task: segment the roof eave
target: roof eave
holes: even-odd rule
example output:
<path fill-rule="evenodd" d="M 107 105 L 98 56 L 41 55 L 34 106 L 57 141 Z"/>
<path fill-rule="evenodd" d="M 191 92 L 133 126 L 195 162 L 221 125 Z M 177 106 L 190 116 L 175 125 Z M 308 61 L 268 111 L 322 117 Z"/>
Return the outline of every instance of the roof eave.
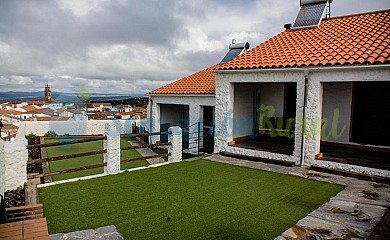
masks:
<path fill-rule="evenodd" d="M 339 66 L 341 65 L 336 66 L 312 67 L 290 68 L 277 68 L 263 69 L 259 68 L 255 69 L 234 69 L 226 70 L 228 69 L 218 70 L 212 70 L 216 73 L 230 74 L 243 73 L 256 73 L 260 72 L 264 73 L 273 72 L 293 72 L 314 71 L 330 71 L 351 70 L 372 69 L 372 70 L 377 69 L 390 68 L 390 64 L 380 64 L 376 65 L 357 65 Z"/>
<path fill-rule="evenodd" d="M 215 93 L 211 94 L 212 93 L 202 94 L 181 94 L 177 93 L 163 94 L 151 93 L 147 93 L 148 96 L 155 97 L 173 97 L 171 96 L 178 97 L 178 96 L 185 97 L 206 97 L 215 96 Z"/>

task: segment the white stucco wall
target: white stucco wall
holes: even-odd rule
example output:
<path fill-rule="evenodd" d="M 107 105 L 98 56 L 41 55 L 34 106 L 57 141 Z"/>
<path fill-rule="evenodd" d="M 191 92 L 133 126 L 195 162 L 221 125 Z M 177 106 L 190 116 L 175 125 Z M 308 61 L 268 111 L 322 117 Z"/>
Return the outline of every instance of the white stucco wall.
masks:
<path fill-rule="evenodd" d="M 260 89 L 261 93 L 260 94 L 260 104 L 263 104 L 269 106 L 273 106 L 275 109 L 275 117 L 283 117 L 284 96 L 284 83 L 262 83 Z"/>
<path fill-rule="evenodd" d="M 160 104 L 160 123 L 170 123 L 172 127 L 173 126 L 178 126 L 179 122 L 179 112 L 181 108 L 182 105 L 164 104 Z M 189 105 L 184 105 L 187 106 Z"/>
<path fill-rule="evenodd" d="M 234 84 L 234 101 L 233 124 L 233 138 L 252 135 L 253 131 L 254 124 L 253 121 L 253 92 L 257 86 L 254 84 Z"/>
<path fill-rule="evenodd" d="M 274 117 L 283 117 L 284 101 L 284 83 L 247 83 L 245 84 L 235 83 L 233 87 L 234 87 L 234 95 L 233 130 L 233 138 L 252 135 L 254 130 L 253 107 L 253 94 L 257 91 L 260 100 L 259 105 L 272 106 L 275 110 Z"/>
<path fill-rule="evenodd" d="M 192 125 L 202 120 L 202 114 L 201 112 L 202 106 L 215 106 L 215 99 L 214 95 L 150 95 L 148 108 L 150 117 L 149 121 L 151 132 L 160 132 L 160 123 L 164 123 L 163 121 L 167 119 L 161 119 L 161 104 L 170 104 L 189 105 L 189 125 Z M 154 142 L 160 139 L 158 135 L 150 138 Z M 193 126 L 190 130 L 190 132 L 194 132 L 196 126 Z M 168 113 L 163 110 L 164 115 Z M 171 113 L 176 115 L 178 113 Z"/>
<path fill-rule="evenodd" d="M 127 134 L 131 133 L 133 124 L 137 124 L 137 126 L 147 126 L 147 120 L 89 120 L 87 121 L 29 121 L 25 122 L 24 134 L 34 133 L 39 136 L 43 136 L 47 131 L 54 131 L 60 135 L 66 134 L 75 135 L 88 135 L 103 134 L 107 131 L 117 131 L 122 134 Z"/>
<path fill-rule="evenodd" d="M 337 83 L 331 86 L 329 83 L 323 83 L 323 97 L 322 116 L 322 120 L 327 119 L 327 124 L 323 126 L 326 135 L 322 135 L 322 140 L 334 142 L 349 143 L 350 131 L 351 114 L 352 104 L 352 93 L 353 83 L 349 82 L 345 83 Z M 337 115 L 336 109 L 339 109 L 338 128 L 339 133 L 345 126 L 345 129 L 340 137 L 336 137 L 330 134 L 331 129 L 333 120 L 336 121 Z"/>

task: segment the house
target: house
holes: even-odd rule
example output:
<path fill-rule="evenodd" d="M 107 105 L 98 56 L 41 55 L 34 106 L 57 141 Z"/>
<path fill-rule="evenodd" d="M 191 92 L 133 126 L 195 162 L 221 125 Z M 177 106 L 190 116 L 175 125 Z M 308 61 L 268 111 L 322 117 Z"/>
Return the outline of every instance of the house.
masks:
<path fill-rule="evenodd" d="M 148 112 L 149 116 L 149 128 L 151 132 L 166 132 L 170 126 L 180 126 L 183 130 L 183 146 L 191 152 L 201 148 L 205 151 L 212 152 L 214 143 L 214 117 L 215 95 L 215 74 L 213 70 L 218 65 L 215 65 L 203 70 L 163 86 L 148 93 L 149 97 Z M 235 40 L 229 47 L 230 50 L 222 61 L 230 60 L 249 48 L 249 43 L 235 43 Z M 152 141 L 167 141 L 167 135 L 152 136 Z"/>
<path fill-rule="evenodd" d="M 49 102 L 51 103 L 47 104 L 47 107 L 53 110 L 58 110 L 64 107 L 63 104 L 64 103 L 58 102 Z"/>
<path fill-rule="evenodd" d="M 14 110 L 0 110 L 0 114 L 1 118 L 9 117 L 13 119 L 20 119 L 21 117 L 22 112 Z"/>
<path fill-rule="evenodd" d="M 325 19 L 317 26 L 292 30 L 288 25 L 286 30 L 227 63 L 216 66 L 215 121 L 216 131 L 214 152 L 221 152 L 282 161 L 305 167 L 334 169 L 351 172 L 390 177 L 390 127 L 388 123 L 390 115 L 390 10 L 379 11 Z"/>
<path fill-rule="evenodd" d="M 135 118 L 136 113 L 134 112 L 118 112 L 116 115 L 120 117 L 117 117 L 123 120 L 129 120 L 129 119 L 131 120 Z"/>
<path fill-rule="evenodd" d="M 38 106 L 34 105 L 29 105 L 16 109 L 21 111 L 20 117 L 22 118 L 20 119 L 28 119 L 32 117 L 48 117 L 54 113 L 54 111 L 48 108 L 39 108 Z"/>
<path fill-rule="evenodd" d="M 0 129 L 0 138 L 10 138 L 10 136 L 13 137 L 17 132 L 19 128 L 19 127 L 11 123 L 4 123 L 4 124 Z"/>
<path fill-rule="evenodd" d="M 117 117 L 115 112 L 109 111 L 105 111 L 101 112 L 98 112 L 98 114 L 100 117 L 100 119 L 117 119 L 120 117 Z"/>
<path fill-rule="evenodd" d="M 72 120 L 79 121 L 83 121 L 87 120 L 87 116 L 84 110 L 78 109 L 59 109 L 57 112 L 60 117 L 68 117 L 72 119 Z"/>
<path fill-rule="evenodd" d="M 120 104 L 122 105 L 118 105 L 114 107 L 116 108 L 118 112 L 123 113 L 127 113 L 133 111 L 133 109 L 130 105 L 126 105 Z"/>
<path fill-rule="evenodd" d="M 110 111 L 112 107 L 111 103 L 92 103 L 92 109 L 88 109 L 90 112 L 90 110 L 93 111 L 99 111 L 101 112 L 106 111 Z"/>

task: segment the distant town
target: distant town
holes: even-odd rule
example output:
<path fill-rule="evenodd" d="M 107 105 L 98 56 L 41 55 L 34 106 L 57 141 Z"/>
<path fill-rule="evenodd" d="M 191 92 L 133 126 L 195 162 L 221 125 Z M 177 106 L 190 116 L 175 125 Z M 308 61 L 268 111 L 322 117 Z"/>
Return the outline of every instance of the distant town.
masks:
<path fill-rule="evenodd" d="M 21 121 L 78 121 L 101 120 L 113 120 L 117 119 L 128 120 L 138 120 L 147 118 L 147 109 L 148 97 L 136 97 L 108 99 L 104 102 L 92 101 L 90 97 L 86 98 L 81 96 L 73 101 L 65 100 L 67 101 L 55 100 L 52 97 L 52 92 L 48 83 L 45 87 L 44 93 L 41 100 L 30 100 L 13 102 L 0 102 L 0 138 L 7 140 L 15 137 Z"/>

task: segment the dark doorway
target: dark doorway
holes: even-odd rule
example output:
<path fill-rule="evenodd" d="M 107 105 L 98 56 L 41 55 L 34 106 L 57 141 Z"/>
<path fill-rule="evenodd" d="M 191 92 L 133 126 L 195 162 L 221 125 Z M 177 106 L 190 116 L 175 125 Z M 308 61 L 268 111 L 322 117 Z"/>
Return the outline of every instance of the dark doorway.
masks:
<path fill-rule="evenodd" d="M 213 153 L 214 149 L 214 118 L 215 108 L 212 106 L 204 106 L 203 109 L 203 152 L 208 153 Z"/>
<path fill-rule="evenodd" d="M 356 82 L 353 87 L 352 116 L 351 136 L 350 141 L 355 143 L 388 146 L 390 146 L 390 127 L 389 123 L 390 117 L 390 82 L 386 81 L 387 82 Z"/>
<path fill-rule="evenodd" d="M 287 83 L 285 83 L 284 92 L 284 118 L 294 118 L 295 120 L 296 112 L 296 108 L 297 88 L 297 83 L 291 82 Z"/>

